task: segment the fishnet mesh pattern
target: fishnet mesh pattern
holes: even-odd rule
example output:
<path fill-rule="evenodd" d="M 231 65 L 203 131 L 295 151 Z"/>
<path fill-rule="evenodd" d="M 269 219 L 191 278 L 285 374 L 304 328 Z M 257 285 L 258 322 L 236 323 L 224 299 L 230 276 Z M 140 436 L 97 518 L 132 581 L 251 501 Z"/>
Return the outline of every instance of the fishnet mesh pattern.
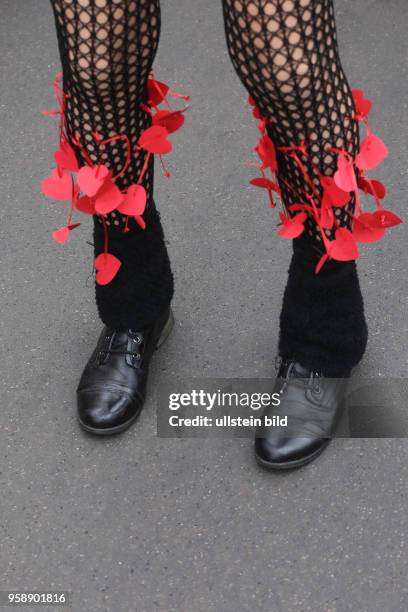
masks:
<path fill-rule="evenodd" d="M 146 101 L 146 85 L 158 45 L 160 30 L 160 0 L 51 0 L 54 11 L 63 72 L 64 89 L 68 96 L 66 115 L 68 135 L 73 136 L 77 135 L 94 163 L 98 160 L 98 148 L 92 135 L 92 131 L 98 131 L 104 139 L 119 134 L 127 135 L 134 147 L 140 135 L 151 124 L 150 116 L 139 107 Z M 126 148 L 123 142 L 108 144 L 99 159 L 116 173 L 123 167 L 126 159 Z M 133 158 L 127 171 L 116 183 L 123 190 L 138 179 L 145 159 L 145 152 L 140 152 Z M 122 229 L 125 219 L 118 212 L 112 212 L 107 218 L 107 223 L 113 229 Z M 153 193 L 153 158 L 143 181 L 150 198 Z"/>
<path fill-rule="evenodd" d="M 276 147 L 296 146 L 304 139 L 311 157 L 311 162 L 300 157 L 321 196 L 321 189 L 316 168 L 323 175 L 333 176 L 337 166 L 336 155 L 325 150 L 328 145 L 345 150 L 355 157 L 359 149 L 359 132 L 357 122 L 352 119 L 355 109 L 351 91 L 341 66 L 337 42 L 333 0 L 223 0 L 223 4 L 227 43 L 232 62 L 242 82 L 254 99 L 262 114 L 272 120 L 267 130 Z M 286 206 L 298 202 L 306 187 L 305 178 L 294 160 L 279 152 L 278 163 L 283 200 Z M 347 207 L 334 209 L 338 225 L 349 228 L 354 206 L 353 199 Z M 309 240 L 320 251 L 323 247 L 320 232 L 312 218 L 308 218 L 306 228 Z M 326 230 L 327 236 L 333 238 L 333 231 Z M 294 188 L 288 188 L 283 179 Z"/>

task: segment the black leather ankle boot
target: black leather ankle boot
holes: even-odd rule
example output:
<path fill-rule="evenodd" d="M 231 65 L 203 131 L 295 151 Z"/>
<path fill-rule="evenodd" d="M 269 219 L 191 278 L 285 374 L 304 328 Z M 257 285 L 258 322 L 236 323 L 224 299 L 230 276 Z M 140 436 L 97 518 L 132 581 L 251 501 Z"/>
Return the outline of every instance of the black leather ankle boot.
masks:
<path fill-rule="evenodd" d="M 143 407 L 146 391 L 149 364 L 154 352 L 166 339 L 170 333 L 174 323 L 172 312 L 169 307 L 151 326 L 141 331 L 129 329 L 118 331 L 104 327 L 96 347 L 83 373 L 77 390 L 78 410 L 78 417 L 81 427 L 88 432 L 99 435 L 110 435 L 124 431 L 137 419 Z"/>
<path fill-rule="evenodd" d="M 264 427 L 257 429 L 255 442 L 255 457 L 262 466 L 272 469 L 288 469 L 300 467 L 314 460 L 329 443 L 342 414 L 348 377 L 338 378 L 327 378 L 314 371 L 304 367 L 294 360 L 284 360 L 279 363 L 277 377 L 273 392 L 280 395 L 280 405 L 276 407 L 268 407 L 262 415 L 272 418 L 277 416 L 280 420 L 287 416 L 287 427 Z"/>

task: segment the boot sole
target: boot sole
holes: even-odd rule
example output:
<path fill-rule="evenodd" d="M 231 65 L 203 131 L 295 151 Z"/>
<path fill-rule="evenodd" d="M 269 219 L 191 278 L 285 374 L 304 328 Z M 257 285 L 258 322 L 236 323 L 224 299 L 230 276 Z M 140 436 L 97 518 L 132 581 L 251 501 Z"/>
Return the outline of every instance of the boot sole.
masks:
<path fill-rule="evenodd" d="M 102 429 L 93 428 L 85 424 L 78 418 L 78 421 L 81 428 L 88 433 L 99 436 L 109 436 L 121 433 L 130 427 L 138 418 L 143 408 L 143 404 L 142 404 L 136 414 L 131 419 L 120 425 L 112 428 Z M 163 328 L 162 332 L 156 346 L 156 351 L 165 343 L 174 327 L 175 321 L 173 312 L 170 308 L 170 313 L 167 321 Z"/>
<path fill-rule="evenodd" d="M 286 462 L 279 462 L 275 463 L 266 461 L 260 457 L 255 453 L 255 457 L 258 464 L 267 469 L 272 470 L 289 470 L 302 467 L 312 462 L 326 449 L 330 442 L 330 438 L 318 449 L 311 454 L 304 457 L 300 459 L 295 460 Z"/>

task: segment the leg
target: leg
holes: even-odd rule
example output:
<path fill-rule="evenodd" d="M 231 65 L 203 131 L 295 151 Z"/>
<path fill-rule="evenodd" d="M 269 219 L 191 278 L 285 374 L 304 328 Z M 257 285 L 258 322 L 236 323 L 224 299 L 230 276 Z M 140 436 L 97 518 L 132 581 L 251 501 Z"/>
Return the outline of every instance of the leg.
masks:
<path fill-rule="evenodd" d="M 328 146 L 345 150 L 354 157 L 359 149 L 359 132 L 357 122 L 352 120 L 354 113 L 353 98 L 339 60 L 332 0 L 223 0 L 228 49 L 235 69 L 263 115 L 269 119 L 268 132 L 278 150 L 279 178 L 283 201 L 287 207 L 299 201 L 308 187 L 305 177 L 295 159 L 281 150 L 305 142 L 310 156 L 304 164 L 320 200 L 323 192 L 318 175 L 333 176 L 337 167 L 337 155 L 327 150 Z M 313 272 L 323 249 L 322 236 L 313 218 L 309 216 L 305 235 L 294 241 L 294 255 L 290 269 L 281 318 L 280 351 L 282 357 L 298 359 L 304 366 L 321 370 L 331 376 L 342 376 L 358 363 L 364 353 L 367 334 L 362 301 L 354 262 L 330 262 L 317 277 Z M 337 226 L 349 227 L 355 201 L 351 199 L 349 204 L 335 211 Z M 331 236 L 333 230 L 326 230 L 326 236 Z"/>
<path fill-rule="evenodd" d="M 96 296 L 99 313 L 105 325 L 97 346 L 84 371 L 78 389 L 78 415 L 81 426 L 89 432 L 102 435 L 117 433 L 127 428 L 139 415 L 145 398 L 148 366 L 155 349 L 170 332 L 172 320 L 169 306 L 173 293 L 173 280 L 159 216 L 153 200 L 153 158 L 137 146 L 140 136 L 151 125 L 151 116 L 146 110 L 148 99 L 148 79 L 158 44 L 160 25 L 160 0 L 51 0 L 54 9 L 63 73 L 63 85 L 66 96 L 65 121 L 68 141 L 80 141 L 84 148 L 75 148 L 80 165 L 105 164 L 116 178 L 128 160 L 126 148 L 121 140 L 114 141 L 100 149 L 94 139 L 97 132 L 103 140 L 122 134 L 129 139 L 132 155 L 126 171 L 116 179 L 116 185 L 123 192 L 140 179 L 144 170 L 143 185 L 148 195 L 145 215 L 146 229 L 142 229 L 131 216 L 127 221 L 116 209 L 108 215 L 94 215 L 94 234 L 95 256 L 104 252 L 105 229 L 109 236 L 109 253 L 120 259 L 122 265 L 113 280 L 107 285 L 96 284 Z"/>
<path fill-rule="evenodd" d="M 339 61 L 332 0 L 223 0 L 228 48 L 235 68 L 263 117 L 268 121 L 266 129 L 277 150 L 278 179 L 283 203 L 287 207 L 305 201 L 321 207 L 323 192 L 321 176 L 333 177 L 337 168 L 337 156 L 326 147 L 342 148 L 354 158 L 359 150 L 359 135 L 352 95 Z M 310 214 L 306 221 L 306 231 L 293 242 L 294 250 L 281 312 L 279 350 L 282 359 L 274 392 L 280 393 L 280 407 L 266 410 L 264 415 L 273 416 L 278 411 L 288 417 L 289 429 L 259 428 L 255 443 L 255 456 L 261 465 L 275 470 L 299 467 L 316 458 L 329 442 L 339 414 L 344 393 L 344 380 L 363 355 L 366 346 L 367 332 L 362 299 L 354 261 L 330 261 L 316 276 L 315 268 L 324 251 L 326 237 L 315 222 L 316 216 Z M 349 228 L 355 202 L 350 197 L 347 204 L 335 209 L 333 226 Z M 326 236 L 332 238 L 333 229 L 326 229 Z M 307 155 L 299 147 L 306 147 Z"/>
<path fill-rule="evenodd" d="M 97 130 L 105 139 L 117 134 L 127 134 L 133 147 L 140 135 L 150 124 L 150 116 L 140 107 L 146 100 L 146 86 L 158 45 L 160 29 L 160 0 L 51 0 L 54 11 L 63 72 L 64 89 L 67 95 L 66 123 L 69 136 L 78 136 L 93 162 L 97 161 L 98 150 L 92 134 Z M 106 286 L 96 285 L 96 296 L 99 313 L 104 323 L 115 330 L 129 327 L 141 329 L 157 318 L 169 304 L 173 294 L 173 281 L 159 217 L 153 199 L 153 161 L 151 160 L 143 182 L 149 196 L 146 217 L 146 230 L 142 230 L 134 221 L 130 223 L 131 232 L 123 233 L 124 219 L 118 212 L 113 212 L 105 218 L 109 231 L 110 252 L 122 261 L 122 267 L 114 280 Z M 126 149 L 121 141 L 108 144 L 100 160 L 115 172 L 122 168 L 126 157 Z M 140 150 L 132 159 L 127 170 L 117 183 L 122 190 L 137 180 L 144 163 L 146 153 Z M 95 256 L 103 252 L 104 234 L 101 219 L 95 216 L 94 221 Z"/>

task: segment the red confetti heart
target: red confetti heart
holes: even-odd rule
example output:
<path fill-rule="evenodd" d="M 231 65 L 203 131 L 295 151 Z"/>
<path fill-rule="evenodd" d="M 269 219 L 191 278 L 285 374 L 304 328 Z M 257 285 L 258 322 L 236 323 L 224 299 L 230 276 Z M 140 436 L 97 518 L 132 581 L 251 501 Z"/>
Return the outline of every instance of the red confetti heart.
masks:
<path fill-rule="evenodd" d="M 152 119 L 152 126 L 159 126 L 163 127 L 167 130 L 169 134 L 177 131 L 184 125 L 185 119 L 181 111 L 160 110 L 156 112 Z"/>
<path fill-rule="evenodd" d="M 329 206 L 340 207 L 344 206 L 349 203 L 351 198 L 350 193 L 338 187 L 333 177 L 327 176 L 321 177 L 321 183 L 324 190 L 323 198 L 322 202 L 323 206 Z"/>
<path fill-rule="evenodd" d="M 265 135 L 261 137 L 261 138 L 255 150 L 258 154 L 261 160 L 263 165 L 262 170 L 269 168 L 275 173 L 278 169 L 275 146 L 269 136 Z"/>
<path fill-rule="evenodd" d="M 358 177 L 358 185 L 361 190 L 369 195 L 373 195 L 373 191 L 379 199 L 384 199 L 386 195 L 386 188 L 383 183 L 377 180 L 371 179 L 370 180 L 362 176 Z"/>
<path fill-rule="evenodd" d="M 152 126 L 144 131 L 141 136 L 138 143 L 140 147 L 151 153 L 155 154 L 164 155 L 172 151 L 172 144 L 167 139 L 168 133 L 167 129 L 161 126 Z"/>
<path fill-rule="evenodd" d="M 129 187 L 125 196 L 122 204 L 118 207 L 118 211 L 124 215 L 135 216 L 141 216 L 145 210 L 147 199 L 147 194 L 145 189 L 142 185 L 134 184 Z"/>
<path fill-rule="evenodd" d="M 281 222 L 282 228 L 278 233 L 278 235 L 288 240 L 293 239 L 301 235 L 304 230 L 304 226 L 303 224 L 307 217 L 306 213 L 302 212 L 292 218 L 288 217 L 284 213 L 280 213 Z"/>
<path fill-rule="evenodd" d="M 377 226 L 375 216 L 371 213 L 363 213 L 353 219 L 353 236 L 357 241 L 365 243 L 371 243 L 382 239 L 385 233 L 385 229 Z"/>
<path fill-rule="evenodd" d="M 368 99 L 364 99 L 364 91 L 356 89 L 352 91 L 353 98 L 356 108 L 356 119 L 361 120 L 368 116 L 371 110 L 372 106 L 372 102 Z"/>
<path fill-rule="evenodd" d="M 334 176 L 334 181 L 338 188 L 345 192 L 350 192 L 355 190 L 356 186 L 356 181 L 355 170 L 353 165 L 353 161 L 348 159 L 344 155 L 339 155 L 338 162 L 338 168 Z"/>
<path fill-rule="evenodd" d="M 60 145 L 58 150 L 54 153 L 54 157 L 56 162 L 59 166 L 61 168 L 69 171 L 76 172 L 79 170 L 79 165 L 74 151 L 68 142 L 62 142 Z"/>
<path fill-rule="evenodd" d="M 147 88 L 149 101 L 152 106 L 158 106 L 165 98 L 169 92 L 169 88 L 166 84 L 161 82 L 154 79 L 149 79 L 147 84 Z"/>
<path fill-rule="evenodd" d="M 280 190 L 277 184 L 267 178 L 259 177 L 260 178 L 255 178 L 250 181 L 250 184 L 256 187 L 261 188 L 262 188 L 280 193 Z"/>
<path fill-rule="evenodd" d="M 49 198 L 66 201 L 72 200 L 73 190 L 73 185 L 71 175 L 65 171 L 59 172 L 58 169 L 54 169 L 51 176 L 46 178 L 42 182 L 42 193 Z"/>
<path fill-rule="evenodd" d="M 91 215 L 95 214 L 95 206 L 93 200 L 87 196 L 82 196 L 84 197 L 79 198 L 76 203 L 76 209 L 82 213 Z"/>
<path fill-rule="evenodd" d="M 384 209 L 382 209 L 373 213 L 373 216 L 377 225 L 377 227 L 388 228 L 398 225 L 403 223 L 403 220 L 399 216 L 392 212 Z"/>
<path fill-rule="evenodd" d="M 94 197 L 102 187 L 105 181 L 109 175 L 109 171 L 107 167 L 103 165 L 94 166 L 92 167 L 87 165 L 80 168 L 78 172 L 77 178 L 81 191 L 90 197 Z"/>
<path fill-rule="evenodd" d="M 66 242 L 69 238 L 70 236 L 70 232 L 74 229 L 80 226 L 80 223 L 75 223 L 77 224 L 73 224 L 59 228 L 58 230 L 54 231 L 52 235 L 54 240 L 59 243 L 62 244 Z"/>
<path fill-rule="evenodd" d="M 95 209 L 97 213 L 102 214 L 107 214 L 118 208 L 122 204 L 124 200 L 124 196 L 117 186 L 113 182 L 110 178 L 106 179 L 102 187 L 99 191 L 96 197 L 95 202 Z"/>
<path fill-rule="evenodd" d="M 358 248 L 355 240 L 351 232 L 345 228 L 337 228 L 335 236 L 335 240 L 330 243 L 327 250 L 330 258 L 340 261 L 351 261 L 356 260 L 359 256 Z"/>
<path fill-rule="evenodd" d="M 96 280 L 97 284 L 102 285 L 107 285 L 114 279 L 118 272 L 122 264 L 120 260 L 116 257 L 108 253 L 103 253 L 96 257 L 94 264 L 95 268 L 97 272 L 96 276 Z"/>
<path fill-rule="evenodd" d="M 53 232 L 52 235 L 53 239 L 57 242 L 61 244 L 65 243 L 69 238 L 70 232 L 69 228 L 66 226 L 64 226 Z"/>
<path fill-rule="evenodd" d="M 355 162 L 357 166 L 360 170 L 366 171 L 374 169 L 377 166 L 386 158 L 389 152 L 386 146 L 379 137 L 372 134 L 364 139 L 361 145 L 360 152 L 357 156 Z"/>

